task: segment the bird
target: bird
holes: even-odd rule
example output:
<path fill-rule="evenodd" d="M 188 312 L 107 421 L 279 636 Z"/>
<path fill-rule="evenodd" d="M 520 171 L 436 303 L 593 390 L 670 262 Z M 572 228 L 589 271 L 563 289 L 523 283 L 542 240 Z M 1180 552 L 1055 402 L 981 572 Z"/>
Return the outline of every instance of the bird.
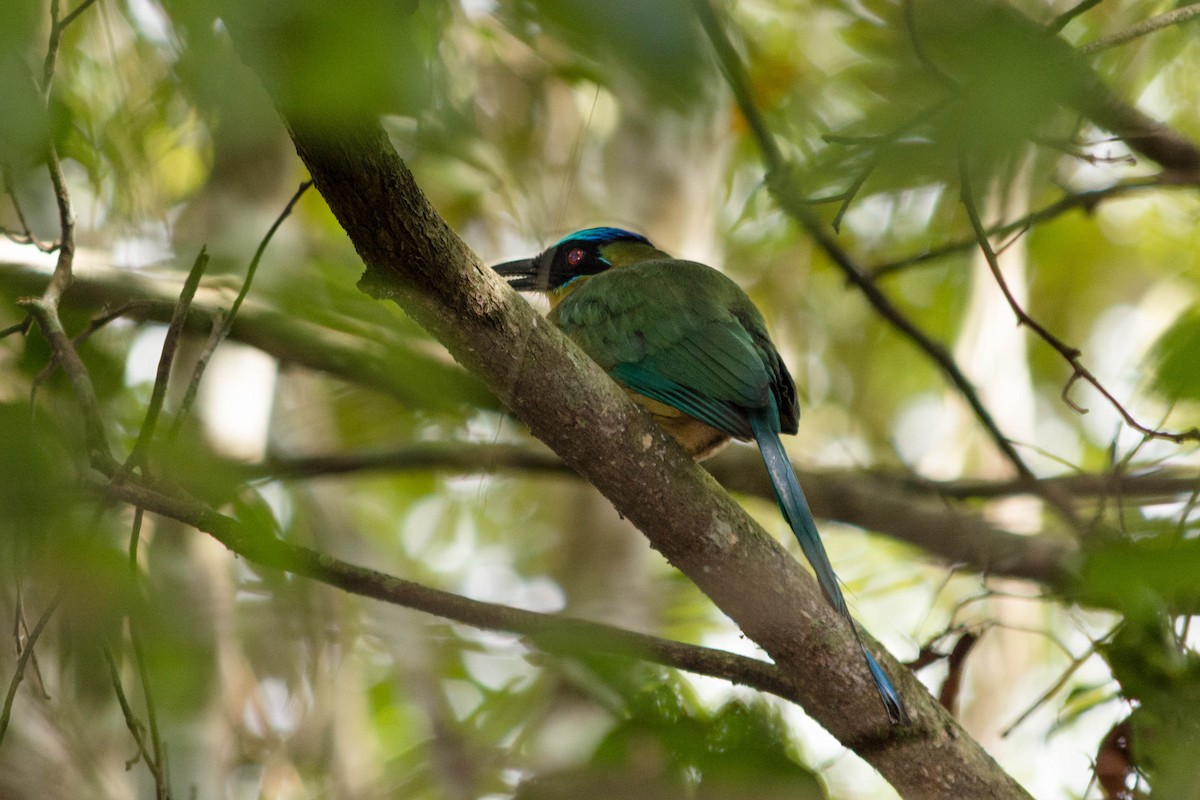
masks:
<path fill-rule="evenodd" d="M 613 227 L 594 227 L 572 233 L 534 257 L 501 263 L 492 267 L 513 289 L 546 294 L 550 307 L 547 319 L 573 340 L 697 460 L 710 456 L 732 439 L 757 443 L 781 510 L 813 570 L 827 602 L 847 621 L 864 655 L 868 670 L 892 724 L 908 722 L 904 706 L 890 679 L 861 641 L 803 492 L 779 436 L 798 432 L 799 412 L 795 384 L 770 337 L 763 316 L 738 284 L 718 270 L 697 262 L 674 259 L 640 234 Z"/>

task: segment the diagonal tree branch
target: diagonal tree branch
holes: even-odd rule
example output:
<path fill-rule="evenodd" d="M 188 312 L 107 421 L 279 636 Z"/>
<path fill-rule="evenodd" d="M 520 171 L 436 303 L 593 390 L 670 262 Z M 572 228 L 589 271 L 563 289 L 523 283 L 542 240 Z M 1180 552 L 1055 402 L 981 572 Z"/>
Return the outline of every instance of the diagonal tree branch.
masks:
<path fill-rule="evenodd" d="M 316 184 L 368 267 L 360 285 L 377 296 L 393 299 L 445 344 L 461 363 L 484 380 L 539 437 L 604 493 L 676 567 L 685 573 L 789 674 L 807 677 L 796 690 L 801 704 L 834 735 L 876 766 L 901 793 L 913 796 L 953 793 L 982 797 L 1026 797 L 1024 791 L 889 657 L 883 661 L 905 698 L 916 724 L 903 734 L 889 729 L 851 644 L 852 638 L 822 599 L 812 579 L 759 527 L 591 361 L 476 260 L 432 209 L 377 124 L 367 123 L 337 131 L 309 129 L 289 118 L 292 138 Z"/>

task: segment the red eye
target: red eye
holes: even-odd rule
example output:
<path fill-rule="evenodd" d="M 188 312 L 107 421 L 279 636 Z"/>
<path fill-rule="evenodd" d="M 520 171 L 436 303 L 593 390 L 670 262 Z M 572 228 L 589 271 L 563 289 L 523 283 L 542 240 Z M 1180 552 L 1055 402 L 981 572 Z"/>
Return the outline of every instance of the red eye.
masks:
<path fill-rule="evenodd" d="M 576 248 L 570 251 L 567 256 L 566 259 L 569 265 L 576 266 L 583 261 L 585 254 L 583 249 Z"/>

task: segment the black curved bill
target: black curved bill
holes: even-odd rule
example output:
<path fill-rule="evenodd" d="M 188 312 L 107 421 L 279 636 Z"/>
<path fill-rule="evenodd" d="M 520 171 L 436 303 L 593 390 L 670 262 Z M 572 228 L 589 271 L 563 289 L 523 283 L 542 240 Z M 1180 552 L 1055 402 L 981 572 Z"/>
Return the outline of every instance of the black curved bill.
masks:
<path fill-rule="evenodd" d="M 538 270 L 538 265 L 536 259 L 528 258 L 503 263 L 493 266 L 494 271 L 506 279 L 513 288 L 520 291 L 537 289 L 536 281 Z"/>

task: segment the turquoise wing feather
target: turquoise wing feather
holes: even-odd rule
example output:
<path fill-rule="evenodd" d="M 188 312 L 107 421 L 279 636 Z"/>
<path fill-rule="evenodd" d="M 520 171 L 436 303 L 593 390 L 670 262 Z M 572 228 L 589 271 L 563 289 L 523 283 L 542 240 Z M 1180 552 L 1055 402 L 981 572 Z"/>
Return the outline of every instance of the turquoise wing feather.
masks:
<path fill-rule="evenodd" d="M 691 262 L 653 261 L 612 270 L 594 278 L 561 303 L 550 317 L 621 384 L 634 391 L 674 407 L 734 437 L 748 439 L 752 436 L 745 410 L 766 405 L 778 377 L 752 334 L 731 310 L 729 300 L 749 302 L 735 283 L 711 268 Z"/>

